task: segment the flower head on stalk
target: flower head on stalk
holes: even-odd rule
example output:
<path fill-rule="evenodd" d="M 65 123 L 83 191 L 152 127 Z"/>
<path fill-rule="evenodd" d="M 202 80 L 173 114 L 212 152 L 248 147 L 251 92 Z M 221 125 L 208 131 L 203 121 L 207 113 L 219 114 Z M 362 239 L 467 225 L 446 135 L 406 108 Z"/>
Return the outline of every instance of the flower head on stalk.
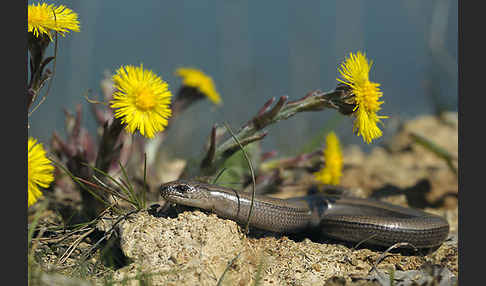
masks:
<path fill-rule="evenodd" d="M 40 37 L 46 34 L 51 41 L 52 39 L 52 32 L 56 30 L 62 37 L 66 32 L 73 31 L 79 32 L 80 31 L 78 15 L 70 9 L 63 5 L 55 6 L 54 4 L 38 3 L 36 4 L 32 4 L 28 6 L 28 32 L 32 32 L 35 37 Z"/>
<path fill-rule="evenodd" d="M 340 181 L 342 175 L 342 171 L 343 163 L 339 140 L 337 136 L 333 131 L 326 136 L 326 143 L 325 147 L 323 151 L 323 158 L 325 165 L 322 169 L 314 173 L 314 178 L 319 182 L 323 184 L 327 184 L 338 185 Z"/>
<path fill-rule="evenodd" d="M 170 108 L 171 98 L 172 94 L 168 88 L 168 84 L 150 70 L 144 69 L 142 64 L 138 67 L 127 65 L 119 68 L 113 78 L 115 92 L 113 94 L 113 99 L 110 106 L 114 109 L 116 119 L 120 117 L 121 123 L 126 124 L 125 128 L 127 132 L 134 133 L 136 129 L 144 136 L 148 138 L 153 138 L 157 132 L 162 132 L 168 124 L 168 120 L 172 113 Z"/>
<path fill-rule="evenodd" d="M 39 198 L 43 196 L 39 188 L 47 188 L 54 179 L 54 167 L 51 162 L 46 156 L 46 152 L 40 143 L 37 143 L 37 140 L 31 137 L 28 140 L 28 207 L 34 204 Z"/>
<path fill-rule="evenodd" d="M 182 78 L 182 82 L 183 86 L 191 87 L 196 88 L 199 92 L 205 96 L 213 103 L 217 105 L 221 104 L 221 99 L 219 94 L 216 90 L 215 85 L 212 78 L 201 71 L 201 70 L 193 68 L 178 68 L 175 73 Z"/>
<path fill-rule="evenodd" d="M 382 136 L 382 132 L 376 124 L 382 121 L 379 119 L 387 118 L 387 116 L 376 115 L 384 101 L 379 101 L 382 94 L 379 88 L 380 84 L 369 81 L 369 72 L 373 63 L 367 60 L 364 54 L 359 51 L 355 54 L 351 53 L 340 66 L 339 72 L 342 78 L 337 80 L 350 88 L 356 105 L 353 113 L 356 118 L 353 129 L 358 135 L 362 136 L 364 141 L 369 144 L 372 140 Z"/>

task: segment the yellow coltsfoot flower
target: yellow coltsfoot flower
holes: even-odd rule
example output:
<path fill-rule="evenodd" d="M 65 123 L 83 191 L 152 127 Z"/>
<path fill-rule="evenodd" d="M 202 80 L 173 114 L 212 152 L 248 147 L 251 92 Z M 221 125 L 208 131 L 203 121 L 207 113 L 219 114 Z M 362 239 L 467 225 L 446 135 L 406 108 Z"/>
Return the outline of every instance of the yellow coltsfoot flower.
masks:
<path fill-rule="evenodd" d="M 321 183 L 324 184 L 338 185 L 340 181 L 342 175 L 342 171 L 343 163 L 339 140 L 337 136 L 334 132 L 330 132 L 326 137 L 326 143 L 325 147 L 323 151 L 323 158 L 325 165 L 322 169 L 314 173 L 314 178 Z"/>
<path fill-rule="evenodd" d="M 196 88 L 212 102 L 218 105 L 222 102 L 219 94 L 216 90 L 215 85 L 212 78 L 204 73 L 200 70 L 193 68 L 178 68 L 175 73 L 182 78 L 183 82 L 182 83 L 183 85 Z"/>
<path fill-rule="evenodd" d="M 80 31 L 78 15 L 70 9 L 64 6 L 65 5 L 56 6 L 52 4 L 40 3 L 32 4 L 28 6 L 28 32 L 32 32 L 35 37 L 40 37 L 45 34 L 52 40 L 52 32 L 55 31 L 64 37 L 64 33 L 71 31 L 79 32 Z"/>
<path fill-rule="evenodd" d="M 113 99 L 110 106 L 115 110 L 115 117 L 120 118 L 122 123 L 126 124 L 125 128 L 127 132 L 133 133 L 138 129 L 141 134 L 149 138 L 153 138 L 157 132 L 162 132 L 168 124 L 168 120 L 172 113 L 170 106 L 172 94 L 168 88 L 168 84 L 150 70 L 143 69 L 143 64 L 139 67 L 129 65 L 120 67 L 112 78 L 114 83 L 114 88 Z"/>
<path fill-rule="evenodd" d="M 37 143 L 37 140 L 31 137 L 28 140 L 28 207 L 34 204 L 43 195 L 39 188 L 45 188 L 49 187 L 50 183 L 54 181 L 54 174 L 53 176 L 54 167 L 51 162 L 46 156 L 46 152 L 40 143 Z"/>
<path fill-rule="evenodd" d="M 354 124 L 353 131 L 360 135 L 366 143 L 370 143 L 372 140 L 382 136 L 382 132 L 377 125 L 380 121 L 380 119 L 387 118 L 387 116 L 381 116 L 376 114 L 381 108 L 383 101 L 379 101 L 380 97 L 383 95 L 379 88 L 380 84 L 369 81 L 369 72 L 373 63 L 367 60 L 364 54 L 359 51 L 355 54 L 351 53 L 341 65 L 339 71 L 342 78 L 337 80 L 350 87 L 353 94 L 354 94 L 356 107 L 354 109 L 354 114 L 356 118 Z"/>

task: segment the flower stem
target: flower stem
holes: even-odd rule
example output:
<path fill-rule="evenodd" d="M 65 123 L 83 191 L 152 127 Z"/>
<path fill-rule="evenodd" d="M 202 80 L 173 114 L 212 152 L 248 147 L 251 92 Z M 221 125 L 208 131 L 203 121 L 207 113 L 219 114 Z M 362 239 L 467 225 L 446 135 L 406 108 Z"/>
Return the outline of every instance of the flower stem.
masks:
<path fill-rule="evenodd" d="M 258 112 L 256 116 L 242 126 L 235 134 L 235 138 L 244 146 L 256 141 L 263 139 L 267 133 L 262 129 L 281 120 L 287 119 L 300 112 L 313 111 L 320 111 L 328 108 L 332 108 L 342 112 L 346 111 L 350 107 L 343 104 L 343 100 L 347 95 L 345 91 L 341 89 L 335 89 L 335 90 L 324 92 L 317 90 L 309 93 L 300 99 L 293 101 L 288 101 L 288 96 L 282 96 L 273 107 L 271 107 L 275 99 L 273 98 L 266 102 Z M 231 136 L 219 145 L 214 137 L 214 132 L 212 132 L 210 143 L 207 154 L 203 158 L 199 167 L 192 166 L 188 166 L 183 177 L 208 176 L 215 174 L 229 157 L 239 150 L 239 146 Z"/>

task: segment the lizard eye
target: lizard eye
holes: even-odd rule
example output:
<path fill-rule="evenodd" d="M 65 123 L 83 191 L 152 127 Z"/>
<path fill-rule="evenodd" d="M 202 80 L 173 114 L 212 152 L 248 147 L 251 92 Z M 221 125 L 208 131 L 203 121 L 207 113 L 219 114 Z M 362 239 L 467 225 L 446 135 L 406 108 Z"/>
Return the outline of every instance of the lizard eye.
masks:
<path fill-rule="evenodd" d="M 186 185 L 179 185 L 177 188 L 179 192 L 184 193 L 189 193 L 193 190 L 192 189 L 190 186 Z"/>

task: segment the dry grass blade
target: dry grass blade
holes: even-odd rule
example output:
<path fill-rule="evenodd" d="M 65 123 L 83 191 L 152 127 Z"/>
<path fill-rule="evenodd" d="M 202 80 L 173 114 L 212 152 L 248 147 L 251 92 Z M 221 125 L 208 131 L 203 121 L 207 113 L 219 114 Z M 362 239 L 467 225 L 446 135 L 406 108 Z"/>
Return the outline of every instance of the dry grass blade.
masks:
<path fill-rule="evenodd" d="M 212 183 L 215 184 L 216 184 L 219 179 L 227 169 L 224 166 L 218 173 L 216 177 L 215 178 Z"/>
<path fill-rule="evenodd" d="M 240 252 L 230 261 L 222 274 L 218 280 L 217 284 L 215 285 L 220 286 L 223 281 L 223 279 L 229 269 L 233 264 L 239 257 L 242 253 L 243 252 Z"/>
<path fill-rule="evenodd" d="M 69 247 L 65 252 L 59 259 L 58 264 L 61 264 L 65 262 L 68 257 L 69 259 L 69 257 L 79 244 L 80 242 L 95 230 L 95 228 L 92 228 L 86 232 L 76 239 Z"/>
<path fill-rule="evenodd" d="M 457 158 L 456 158 L 446 150 L 439 146 L 435 143 L 428 139 L 416 133 L 410 133 L 410 135 L 415 142 L 421 145 L 425 148 L 430 151 L 437 156 L 445 161 L 448 166 L 451 170 L 456 175 L 459 173 L 453 163 L 453 160 L 457 160 Z"/>
<path fill-rule="evenodd" d="M 107 102 L 99 101 L 94 99 L 90 99 L 89 96 L 90 92 L 91 94 L 91 89 L 88 89 L 85 93 L 83 97 L 85 98 L 88 103 L 95 104 L 101 104 L 107 106 L 110 104 Z"/>
<path fill-rule="evenodd" d="M 146 206 L 146 193 L 148 192 L 147 185 L 147 155 L 145 151 L 144 154 L 144 167 L 143 174 L 144 172 L 143 186 L 143 190 L 142 205 L 143 210 Z"/>
<path fill-rule="evenodd" d="M 104 236 L 97 241 L 86 253 L 83 260 L 86 260 L 89 256 L 92 251 L 104 240 L 109 237 L 115 228 L 121 221 L 125 219 L 132 214 L 137 212 L 140 210 L 133 210 L 135 211 L 131 211 L 119 217 L 108 231 L 106 231 Z"/>
<path fill-rule="evenodd" d="M 374 234 L 370 236 L 369 237 L 364 239 L 360 241 L 355 245 L 352 248 L 352 250 L 354 250 L 358 248 L 359 246 L 367 241 L 368 241 L 373 238 L 377 236 L 377 234 Z"/>
<path fill-rule="evenodd" d="M 140 209 L 140 204 L 134 193 L 130 188 L 131 185 L 128 184 L 122 180 L 121 181 L 120 179 L 121 183 L 117 181 L 117 180 L 107 173 L 97 167 L 91 166 L 88 164 L 83 164 L 85 165 L 97 172 L 108 178 L 122 190 L 128 198 L 125 197 L 129 203 L 136 207 L 138 209 Z M 122 167 L 120 163 L 121 170 L 124 171 L 123 165 Z M 124 176 L 128 179 L 128 176 L 126 176 L 126 172 L 124 172 Z"/>
<path fill-rule="evenodd" d="M 138 209 L 142 209 L 143 208 L 141 203 L 139 199 L 135 193 L 133 186 L 130 184 L 130 180 L 126 171 L 126 170 L 121 163 L 120 161 L 119 164 L 119 165 L 121 169 L 125 180 L 119 180 L 123 183 L 124 183 L 126 187 L 130 194 L 130 196 L 136 203 L 136 207 L 137 205 Z"/>
<path fill-rule="evenodd" d="M 72 236 L 80 232 L 82 232 L 86 231 L 86 227 L 83 227 L 83 228 L 75 230 L 72 231 L 62 236 L 53 238 L 49 237 L 40 237 L 33 240 L 39 241 L 42 241 L 48 243 L 60 243 Z"/>
<path fill-rule="evenodd" d="M 131 203 L 131 201 L 127 198 L 123 196 L 119 193 L 106 187 L 107 186 L 97 185 L 89 181 L 83 179 L 79 177 L 76 177 L 77 179 L 85 184 L 102 191 L 104 191 L 108 193 L 113 196 L 115 196 L 127 202 Z M 94 176 L 92 178 L 98 181 L 99 179 Z"/>
<path fill-rule="evenodd" d="M 104 200 L 94 192 L 87 187 L 86 187 L 84 183 L 82 182 L 75 176 L 65 167 L 60 163 L 50 158 L 50 161 L 54 163 L 57 167 L 61 169 L 74 181 L 83 189 L 91 194 L 95 199 L 104 204 L 107 206 L 110 204 L 108 202 Z"/>
<path fill-rule="evenodd" d="M 254 201 L 256 189 L 256 184 L 254 172 L 252 164 L 246 152 L 237 137 L 236 137 L 231 129 L 227 123 L 225 123 L 225 126 L 230 133 L 233 138 L 237 143 L 240 147 L 248 164 L 250 171 L 252 179 L 252 196 L 248 217 L 247 222 L 245 226 L 245 233 L 248 234 L 250 220 L 254 204 Z"/>
<path fill-rule="evenodd" d="M 135 280 L 136 280 L 140 283 L 137 285 L 144 285 L 141 280 L 143 277 L 144 279 L 160 275 L 167 275 L 187 272 L 193 269 L 191 268 L 187 268 L 185 269 L 176 269 L 164 271 L 148 273 L 139 273 L 132 277 L 125 278 L 120 280 L 109 281 L 104 284 L 107 285 L 128 285 L 128 282 Z"/>
<path fill-rule="evenodd" d="M 378 274 L 378 275 L 382 276 L 380 272 L 377 269 L 378 264 L 382 262 L 383 260 L 392 249 L 399 248 L 405 246 L 409 246 L 413 248 L 414 250 L 414 251 L 418 252 L 418 248 L 416 248 L 413 244 L 406 242 L 402 242 L 400 243 L 396 243 L 385 250 L 375 262 L 369 272 L 370 274 L 374 269 Z"/>

